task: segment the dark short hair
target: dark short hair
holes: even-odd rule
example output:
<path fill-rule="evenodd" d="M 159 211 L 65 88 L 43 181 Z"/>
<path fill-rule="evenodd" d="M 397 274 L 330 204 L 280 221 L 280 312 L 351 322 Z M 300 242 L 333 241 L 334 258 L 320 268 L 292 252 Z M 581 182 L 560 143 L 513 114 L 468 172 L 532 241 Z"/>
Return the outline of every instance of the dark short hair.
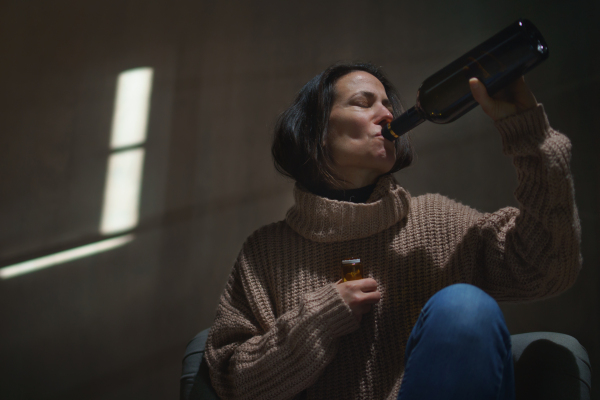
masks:
<path fill-rule="evenodd" d="M 313 78 L 301 89 L 292 105 L 278 117 L 274 132 L 272 151 L 275 168 L 284 175 L 290 177 L 309 189 L 316 189 L 326 187 L 335 188 L 340 180 L 333 173 L 330 167 L 333 162 L 330 152 L 324 144 L 327 134 L 329 118 L 335 98 L 335 83 L 342 77 L 354 71 L 364 71 L 374 76 L 382 83 L 393 110 L 394 118 L 404 112 L 397 92 L 378 67 L 368 63 L 335 63 Z M 395 141 L 396 153 L 396 161 L 389 173 L 398 171 L 410 165 L 413 158 L 413 148 L 406 134 Z"/>

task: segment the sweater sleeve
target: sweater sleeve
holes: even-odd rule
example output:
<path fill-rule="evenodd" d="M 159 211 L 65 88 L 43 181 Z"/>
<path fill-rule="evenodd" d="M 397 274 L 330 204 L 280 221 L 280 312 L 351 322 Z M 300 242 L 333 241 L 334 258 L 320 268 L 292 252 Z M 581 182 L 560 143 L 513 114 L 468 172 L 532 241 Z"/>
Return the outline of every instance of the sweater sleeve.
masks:
<path fill-rule="evenodd" d="M 513 300 L 538 299 L 556 295 L 570 287 L 575 281 L 581 265 L 580 246 L 580 224 L 575 203 L 573 181 L 570 171 L 571 144 L 568 138 L 550 127 L 541 104 L 521 114 L 506 118 L 495 123 L 502 137 L 504 153 L 512 158 L 517 172 L 518 184 L 515 193 L 520 208 L 509 207 L 493 213 L 480 214 L 474 225 L 467 233 L 461 245 L 463 252 L 476 243 L 476 260 L 473 260 L 470 280 L 499 300 Z"/>
<path fill-rule="evenodd" d="M 231 274 L 217 309 L 216 317 L 207 341 L 206 357 L 213 386 L 221 399 L 284 399 L 293 397 L 314 383 L 337 352 L 339 337 L 358 329 L 359 325 L 333 284 L 328 284 L 310 293 L 299 294 L 300 300 L 297 306 L 277 317 L 275 309 L 267 293 L 266 286 L 247 264 L 248 260 L 241 254 Z"/>

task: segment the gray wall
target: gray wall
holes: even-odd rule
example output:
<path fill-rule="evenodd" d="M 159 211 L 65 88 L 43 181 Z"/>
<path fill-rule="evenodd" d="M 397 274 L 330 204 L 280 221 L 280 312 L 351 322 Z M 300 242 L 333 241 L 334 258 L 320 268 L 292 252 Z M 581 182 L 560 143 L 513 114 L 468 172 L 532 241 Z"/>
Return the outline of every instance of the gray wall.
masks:
<path fill-rule="evenodd" d="M 118 249 L 0 282 L 0 397 L 4 399 L 161 399 L 177 397 L 181 355 L 189 338 L 212 322 L 218 298 L 242 242 L 254 229 L 283 217 L 292 200 L 291 183 L 276 175 L 270 162 L 270 134 L 276 115 L 288 105 L 301 85 L 329 64 L 342 59 L 368 60 L 383 66 L 404 97 L 405 106 L 412 106 L 420 82 L 442 66 L 521 16 L 531 19 L 545 35 L 551 50 L 551 58 L 526 77 L 528 83 L 546 110 L 552 125 L 572 138 L 577 201 L 582 219 L 584 268 L 575 287 L 557 298 L 528 304 L 503 306 L 511 332 L 554 331 L 575 335 L 588 350 L 594 364 L 600 363 L 598 250 L 600 221 L 598 96 L 600 92 L 598 1 L 484 1 L 478 0 L 414 2 L 388 1 L 174 1 L 38 1 L 9 0 L 0 3 L 0 205 L 0 260 L 3 266 L 102 239 L 98 232 L 116 80 L 121 71 L 146 65 L 155 69 L 141 203 L 141 219 L 134 242 Z M 486 212 L 516 203 L 511 195 L 517 182 L 510 161 L 501 154 L 500 140 L 489 119 L 478 108 L 450 126 L 423 124 L 412 133 L 418 156 L 412 167 L 396 175 L 413 195 L 436 191 Z"/>

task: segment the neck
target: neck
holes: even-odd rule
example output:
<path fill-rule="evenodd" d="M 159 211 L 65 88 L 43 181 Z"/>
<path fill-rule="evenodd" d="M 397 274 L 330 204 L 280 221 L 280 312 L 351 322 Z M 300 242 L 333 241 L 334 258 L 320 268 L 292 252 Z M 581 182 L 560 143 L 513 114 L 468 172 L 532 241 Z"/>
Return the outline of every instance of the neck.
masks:
<path fill-rule="evenodd" d="M 340 173 L 340 171 L 334 171 L 335 175 L 340 176 L 339 185 L 335 188 L 338 189 L 344 190 L 351 189 L 357 189 L 365 187 L 370 185 L 374 185 L 378 180 L 381 175 L 373 171 L 359 169 L 361 170 L 345 170 L 344 173 Z"/>
<path fill-rule="evenodd" d="M 365 203 L 369 198 L 373 192 L 375 188 L 376 184 L 372 184 L 361 188 L 355 189 L 337 189 L 323 188 L 313 189 L 310 191 L 319 196 L 327 198 L 333 200 L 343 201 L 355 203 Z"/>

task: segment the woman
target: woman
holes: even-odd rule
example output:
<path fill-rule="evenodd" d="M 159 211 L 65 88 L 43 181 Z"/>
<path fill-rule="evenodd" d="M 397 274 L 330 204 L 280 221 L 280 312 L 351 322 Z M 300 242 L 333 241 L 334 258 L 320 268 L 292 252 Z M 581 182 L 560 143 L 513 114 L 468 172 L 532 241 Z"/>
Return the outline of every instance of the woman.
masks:
<path fill-rule="evenodd" d="M 382 127 L 401 113 L 397 94 L 379 70 L 368 64 L 337 64 L 325 70 L 304 86 L 293 105 L 279 118 L 272 150 L 277 170 L 295 179 L 295 203 L 284 220 L 258 229 L 244 244 L 225 288 L 207 343 L 206 357 L 215 389 L 222 399 L 318 398 L 329 399 L 360 399 L 514 398 L 510 338 L 496 300 L 527 300 L 556 295 L 572 285 L 580 268 L 578 221 L 569 166 L 570 141 L 549 127 L 544 111 L 521 79 L 493 99 L 476 79 L 470 81 L 472 93 L 501 133 L 505 153 L 513 158 L 520 183 L 515 193 L 521 208 L 506 208 L 490 214 L 482 213 L 437 194 L 412 198 L 390 174 L 410 164 L 413 153 L 405 137 L 393 144 L 381 136 Z M 361 258 L 366 279 L 341 283 L 341 260 L 350 257 Z"/>

